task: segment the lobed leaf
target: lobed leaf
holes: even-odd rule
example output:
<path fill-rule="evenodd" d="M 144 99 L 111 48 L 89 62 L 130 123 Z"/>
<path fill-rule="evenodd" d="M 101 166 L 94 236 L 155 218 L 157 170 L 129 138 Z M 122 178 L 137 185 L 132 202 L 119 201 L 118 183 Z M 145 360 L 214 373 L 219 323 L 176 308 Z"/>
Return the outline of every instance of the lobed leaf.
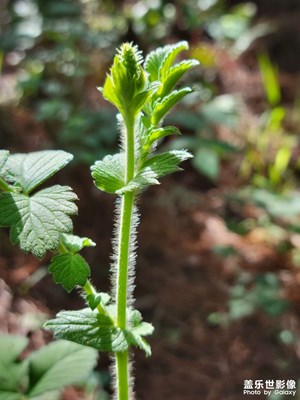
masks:
<path fill-rule="evenodd" d="M 62 234 L 61 238 L 61 242 L 64 247 L 71 253 L 76 253 L 83 249 L 85 247 L 92 247 L 96 246 L 96 242 L 95 244 L 90 238 L 84 237 L 80 237 L 76 235 L 68 234 Z"/>
<path fill-rule="evenodd" d="M 89 266 L 82 256 L 78 254 L 65 253 L 65 254 L 56 255 L 52 259 L 49 268 L 49 272 L 53 274 L 53 278 L 55 283 L 59 283 L 69 292 L 74 289 L 74 287 L 78 285 L 82 287 L 84 286 L 87 280 L 90 275 L 90 270 Z"/>
<path fill-rule="evenodd" d="M 165 116 L 173 106 L 185 96 L 193 91 L 192 90 L 191 88 L 186 87 L 181 89 L 172 91 L 169 95 L 165 97 L 161 100 L 157 100 L 155 103 L 153 113 L 151 117 L 151 122 L 153 125 L 157 125 Z"/>
<path fill-rule="evenodd" d="M 70 187 L 56 185 L 49 188 L 41 190 L 30 197 L 20 193 L 4 193 L 0 194 L 0 226 L 10 226 L 10 235 L 12 242 L 20 245 L 21 249 L 26 252 L 30 252 L 39 258 L 43 257 L 47 250 L 55 250 L 58 246 L 61 234 L 66 233 L 71 231 L 73 226 L 70 215 L 76 214 L 77 208 L 74 202 L 78 198 Z"/>
<path fill-rule="evenodd" d="M 115 193 L 119 189 L 124 186 L 124 161 L 123 163 L 124 155 L 119 153 L 112 156 L 110 155 L 106 156 L 103 160 L 97 161 L 91 168 L 92 175 L 95 184 L 99 189 L 109 193 Z"/>
<path fill-rule="evenodd" d="M 141 321 L 133 323 L 129 323 L 129 328 L 124 331 L 113 324 L 113 318 L 89 309 L 84 309 L 77 311 L 63 311 L 57 314 L 56 318 L 47 322 L 45 326 L 54 332 L 55 337 L 65 339 L 87 346 L 93 347 L 100 351 L 115 352 L 122 352 L 127 351 L 130 345 L 138 346 L 150 354 L 150 349 L 143 337 L 152 333 L 153 327 L 150 329 L 150 324 L 142 325 Z M 107 309 L 110 315 L 115 315 L 115 306 L 108 306 Z M 129 320 L 132 315 L 129 312 Z"/>
<path fill-rule="evenodd" d="M 144 65 L 145 70 L 149 73 L 149 79 L 152 83 L 159 80 L 159 73 L 160 67 L 163 61 L 167 55 L 168 53 L 168 49 L 166 45 L 165 47 L 161 47 L 149 53 L 147 57 L 146 58 Z"/>
<path fill-rule="evenodd" d="M 57 390 L 69 385 L 76 384 L 80 380 L 87 378 L 90 372 L 96 364 L 97 358 L 97 352 L 93 349 L 82 346 L 78 344 L 65 341 L 58 341 L 48 345 L 40 350 L 33 353 L 29 356 L 30 368 L 30 389 L 28 394 L 31 398 L 53 390 Z"/>
<path fill-rule="evenodd" d="M 10 155 L 7 162 L 7 168 L 9 172 L 13 177 L 15 182 L 19 183 L 24 192 L 28 194 L 34 189 L 61 169 L 70 162 L 74 158 L 71 154 L 64 151 L 46 150 L 48 151 L 40 151 L 27 154 L 18 154 Z"/>

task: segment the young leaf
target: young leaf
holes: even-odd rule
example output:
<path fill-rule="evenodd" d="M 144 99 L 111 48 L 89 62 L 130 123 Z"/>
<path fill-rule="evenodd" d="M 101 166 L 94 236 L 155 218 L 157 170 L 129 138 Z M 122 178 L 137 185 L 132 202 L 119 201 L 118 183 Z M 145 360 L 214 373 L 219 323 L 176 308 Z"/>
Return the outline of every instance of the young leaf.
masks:
<path fill-rule="evenodd" d="M 185 60 L 169 69 L 167 72 L 159 90 L 157 93 L 158 98 L 159 97 L 163 97 L 170 93 L 171 91 L 176 85 L 181 77 L 191 68 L 195 66 L 199 65 L 199 61 L 191 59 L 193 60 Z"/>
<path fill-rule="evenodd" d="M 96 242 L 95 244 L 90 238 L 84 237 L 80 237 L 76 235 L 68 234 L 63 234 L 61 237 L 61 242 L 64 247 L 71 253 L 76 253 L 78 252 L 85 247 L 92 247 L 96 246 Z"/>
<path fill-rule="evenodd" d="M 172 91 L 169 95 L 165 97 L 161 100 L 157 100 L 154 107 L 153 114 L 151 118 L 151 122 L 153 125 L 157 125 L 161 119 L 165 116 L 174 105 L 185 96 L 193 91 L 192 90 L 191 88 L 186 87 L 181 89 Z"/>
<path fill-rule="evenodd" d="M 171 151 L 159 154 L 152 157 L 145 162 L 143 166 L 142 170 L 149 168 L 154 172 L 157 178 L 162 177 L 170 173 L 176 172 L 181 169 L 178 166 L 179 163 L 193 157 L 188 151 L 184 150 L 171 150 Z"/>
<path fill-rule="evenodd" d="M 97 352 L 89 347 L 84 347 L 75 343 L 64 341 L 58 341 L 48 345 L 40 350 L 35 352 L 29 357 L 30 367 L 30 388 L 28 392 L 29 397 L 32 398 L 47 392 L 59 389 L 72 384 L 75 384 L 87 378 L 97 361 Z"/>
<path fill-rule="evenodd" d="M 169 70 L 172 66 L 177 56 L 180 52 L 184 50 L 188 50 L 189 47 L 187 42 L 185 41 L 181 41 L 173 45 L 169 45 L 165 46 L 167 49 L 167 54 L 163 61 L 162 62 L 159 71 L 159 73 L 161 80 L 164 80 Z"/>
<path fill-rule="evenodd" d="M 167 136 L 174 135 L 180 135 L 180 132 L 178 128 L 171 126 L 166 126 L 161 128 L 150 130 L 150 131 L 147 138 L 145 138 L 145 143 L 143 146 L 143 151 L 147 152 L 150 148 L 154 142 Z"/>
<path fill-rule="evenodd" d="M 78 285 L 82 287 L 84 286 L 90 274 L 90 270 L 89 266 L 82 256 L 78 254 L 64 253 L 66 254 L 57 255 L 52 258 L 51 263 L 49 267 L 49 272 L 53 274 L 53 278 L 55 283 L 59 283 L 69 292 L 74 289 L 74 287 Z"/>
<path fill-rule="evenodd" d="M 106 156 L 103 160 L 97 162 L 91 167 L 92 175 L 95 184 L 99 189 L 109 193 L 115 193 L 119 189 L 124 186 L 124 164 L 123 160 L 124 158 L 123 154 L 118 153 L 112 156 L 110 155 Z"/>
<path fill-rule="evenodd" d="M 178 166 L 179 163 L 188 159 L 192 157 L 190 153 L 184 150 L 171 150 L 171 151 L 156 155 L 146 161 L 143 165 L 139 173 L 125 186 L 120 189 L 115 193 L 122 195 L 127 192 L 136 191 L 140 190 L 150 185 L 156 185 L 160 183 L 157 178 L 162 177 L 170 173 L 180 170 Z"/>
<path fill-rule="evenodd" d="M 49 188 L 41 190 L 30 197 L 20 193 L 4 193 L 0 194 L 0 226 L 8 226 L 11 228 L 10 235 L 12 242 L 20 245 L 21 249 L 26 252 L 31 252 L 39 258 L 43 257 L 47 250 L 55 250 L 58 246 L 61 234 L 71 231 L 73 226 L 70 215 L 76 214 L 77 208 L 74 202 L 78 198 L 70 187 L 56 185 Z"/>
<path fill-rule="evenodd" d="M 16 154 L 9 156 L 7 163 L 7 169 L 17 183 L 19 183 L 24 192 L 28 194 L 34 189 L 61 169 L 70 162 L 73 158 L 72 154 L 62 151 L 58 151 L 51 150 L 47 151 L 42 151 L 25 154 Z"/>
<path fill-rule="evenodd" d="M 148 73 L 150 82 L 154 82 L 159 80 L 159 70 L 162 63 L 168 53 L 168 46 L 166 46 L 157 49 L 149 53 L 149 54 L 146 58 L 144 66 L 145 69 Z"/>

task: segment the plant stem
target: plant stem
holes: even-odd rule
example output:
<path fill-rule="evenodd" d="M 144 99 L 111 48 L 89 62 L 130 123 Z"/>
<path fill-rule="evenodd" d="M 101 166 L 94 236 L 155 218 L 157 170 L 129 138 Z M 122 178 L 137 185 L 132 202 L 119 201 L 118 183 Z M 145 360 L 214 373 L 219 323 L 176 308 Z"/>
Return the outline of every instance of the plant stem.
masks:
<path fill-rule="evenodd" d="M 135 193 L 129 192 L 124 194 L 121 201 L 120 228 L 118 240 L 117 284 L 116 292 L 117 310 L 117 326 L 121 329 L 126 329 L 127 325 L 127 299 L 128 279 L 129 257 L 130 253 L 131 227 Z M 134 116 L 129 112 L 123 116 L 126 128 L 125 147 L 126 156 L 125 177 L 126 184 L 130 182 L 134 177 L 135 169 L 135 149 L 134 128 L 135 120 Z M 117 370 L 118 400 L 129 400 L 129 382 L 128 359 L 128 351 L 116 354 Z"/>

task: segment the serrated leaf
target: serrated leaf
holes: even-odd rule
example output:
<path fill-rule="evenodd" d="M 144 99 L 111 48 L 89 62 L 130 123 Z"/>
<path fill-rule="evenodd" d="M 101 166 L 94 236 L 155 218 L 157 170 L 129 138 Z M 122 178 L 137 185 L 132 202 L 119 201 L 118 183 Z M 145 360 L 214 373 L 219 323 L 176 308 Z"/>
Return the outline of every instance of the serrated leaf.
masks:
<path fill-rule="evenodd" d="M 152 333 L 147 324 L 147 329 L 140 328 L 140 324 L 132 324 L 130 320 L 131 316 L 129 311 L 129 325 L 133 325 L 126 330 L 123 330 L 114 325 L 111 318 L 90 309 L 84 309 L 79 311 L 63 311 L 57 314 L 56 318 L 47 322 L 45 326 L 54 332 L 55 337 L 65 339 L 88 346 L 93 347 L 100 351 L 115 352 L 126 352 L 131 344 L 147 350 L 149 355 L 149 349 L 141 337 Z M 107 306 L 106 308 L 110 315 L 115 316 L 115 306 Z"/>
<path fill-rule="evenodd" d="M 7 162 L 7 168 L 17 183 L 19 183 L 24 192 L 28 194 L 34 189 L 61 169 L 71 161 L 74 157 L 69 153 L 62 151 L 49 150 L 47 151 L 34 152 L 27 154 L 18 154 L 10 155 Z"/>
<path fill-rule="evenodd" d="M 84 309 L 77 311 L 63 311 L 58 313 L 55 319 L 49 321 L 44 325 L 54 332 L 54 337 L 68 340 L 87 346 L 93 347 L 100 351 L 117 352 L 127 351 L 129 343 L 127 341 L 126 334 L 120 329 L 113 325 L 109 317 L 89 309 Z"/>
<path fill-rule="evenodd" d="M 89 266 L 82 256 L 78 254 L 65 253 L 65 254 L 56 255 L 52 259 L 49 268 L 49 272 L 53 274 L 53 278 L 55 283 L 59 283 L 69 292 L 74 289 L 74 287 L 78 285 L 82 287 L 84 286 L 90 274 L 90 270 Z"/>
<path fill-rule="evenodd" d="M 181 169 L 178 166 L 179 163 L 193 157 L 188 151 L 184 150 L 171 150 L 171 151 L 159 154 L 152 157 L 143 164 L 143 169 L 150 168 L 154 171 L 157 177 L 162 177 L 170 173 L 176 172 Z"/>
<path fill-rule="evenodd" d="M 167 136 L 174 135 L 180 135 L 180 132 L 178 128 L 171 126 L 166 126 L 157 129 L 153 129 L 149 132 L 148 136 L 145 140 L 145 144 L 143 145 L 143 149 L 144 151 L 148 151 L 154 142 Z"/>
<path fill-rule="evenodd" d="M 191 68 L 195 66 L 199 65 L 199 61 L 191 59 L 193 60 L 185 60 L 169 69 L 165 75 L 164 79 L 158 92 L 157 91 L 157 96 L 159 97 L 163 97 L 170 93 L 171 91 L 176 85 L 181 77 Z"/>
<path fill-rule="evenodd" d="M 184 50 L 188 50 L 189 47 L 187 42 L 185 41 L 181 41 L 173 45 L 169 45 L 165 46 L 167 49 L 167 54 L 162 63 L 160 67 L 159 73 L 161 80 L 164 80 L 169 70 L 172 66 L 177 56 L 180 52 Z"/>
<path fill-rule="evenodd" d="M 41 190 L 30 197 L 20 193 L 4 193 L 0 194 L 0 226 L 10 226 L 10 235 L 12 242 L 20 245 L 21 249 L 26 252 L 30 252 L 39 258 L 43 257 L 47 250 L 55 250 L 58 246 L 61 234 L 71 231 L 73 226 L 70 215 L 76 214 L 77 208 L 74 202 L 77 197 L 70 187 L 56 185 L 49 188 Z"/>
<path fill-rule="evenodd" d="M 140 171 L 133 180 L 116 192 L 121 195 L 127 192 L 133 191 L 140 190 L 150 185 L 159 184 L 158 178 L 162 177 L 170 173 L 180 170 L 178 166 L 179 163 L 188 159 L 192 157 L 190 153 L 184 150 L 171 150 L 171 151 L 159 154 L 148 159 L 143 165 Z"/>
<path fill-rule="evenodd" d="M 214 151 L 207 148 L 202 148 L 197 151 L 193 160 L 193 164 L 198 171 L 199 171 L 209 178 L 213 180 L 217 180 L 219 173 L 219 164 L 220 166 L 219 158 L 218 154 Z"/>
<path fill-rule="evenodd" d="M 28 394 L 31 398 L 42 394 L 46 392 L 56 390 L 72 384 L 75 384 L 88 376 L 95 365 L 97 360 L 97 352 L 93 349 L 74 343 L 63 341 L 58 341 L 48 345 L 40 350 L 34 353 L 29 357 L 30 367 L 30 375 L 31 379 Z"/>
<path fill-rule="evenodd" d="M 90 238 L 84 237 L 80 237 L 76 235 L 68 234 L 63 234 L 61 237 L 61 242 L 64 247 L 70 252 L 72 253 L 76 253 L 78 252 L 85 247 L 92 247 L 96 246 L 96 242 L 95 244 Z"/>
<path fill-rule="evenodd" d="M 103 160 L 97 161 L 91 168 L 92 176 L 94 180 L 95 185 L 100 189 L 106 192 L 111 193 L 115 193 L 119 189 L 124 186 L 124 161 L 123 163 L 124 155 L 119 153 L 112 156 L 110 155 L 106 156 Z"/>
<path fill-rule="evenodd" d="M 158 81 L 159 79 L 159 70 L 162 63 L 164 59 L 168 53 L 168 49 L 166 45 L 165 47 L 158 48 L 154 51 L 150 52 L 146 58 L 144 66 L 145 70 L 147 71 L 149 75 L 149 79 L 151 82 Z"/>
<path fill-rule="evenodd" d="M 168 113 L 173 106 L 185 96 L 193 91 L 192 90 L 191 88 L 186 87 L 179 90 L 175 90 L 161 100 L 156 100 L 154 108 L 153 113 L 151 117 L 151 122 L 153 125 L 157 125 L 162 118 Z"/>

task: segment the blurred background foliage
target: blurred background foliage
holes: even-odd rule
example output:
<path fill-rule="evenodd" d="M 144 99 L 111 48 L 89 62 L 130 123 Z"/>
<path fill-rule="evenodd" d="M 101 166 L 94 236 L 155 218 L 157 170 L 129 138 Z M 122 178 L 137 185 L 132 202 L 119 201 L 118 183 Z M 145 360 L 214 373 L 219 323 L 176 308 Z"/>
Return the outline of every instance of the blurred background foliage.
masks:
<path fill-rule="evenodd" d="M 189 56 L 200 60 L 200 66 L 188 75 L 195 91 L 168 118 L 167 123 L 178 125 L 184 135 L 164 141 L 163 148 L 189 148 L 194 156 L 185 174 L 170 180 L 169 195 L 162 190 L 144 195 L 155 209 L 161 207 L 177 218 L 184 233 L 181 258 L 189 260 L 199 259 L 195 267 L 201 276 L 207 256 L 212 273 L 198 284 L 210 289 L 195 291 L 195 304 L 205 303 L 201 317 L 210 329 L 237 329 L 239 321 L 244 330 L 232 333 L 232 343 L 240 333 L 246 344 L 248 325 L 260 324 L 257 333 L 265 326 L 274 333 L 273 370 L 265 370 L 258 362 L 241 368 L 241 374 L 227 391 L 226 400 L 239 399 L 242 379 L 270 377 L 300 378 L 299 359 L 300 327 L 300 195 L 299 190 L 300 72 L 300 5 L 298 0 L 259 0 L 252 2 L 233 0 L 142 0 L 138 1 L 80 0 L 1 0 L 0 7 L 0 146 L 16 152 L 33 151 L 48 148 L 62 148 L 76 155 L 72 166 L 81 199 L 91 182 L 87 180 L 88 164 L 116 150 L 118 133 L 115 122 L 115 110 L 104 101 L 97 89 L 103 82 L 116 48 L 122 41 L 134 41 L 146 53 L 157 46 L 181 40 L 190 41 Z M 26 295 L 45 278 L 45 269 L 35 266 L 18 285 L 18 294 Z M 167 346 L 184 340 L 180 329 L 165 327 L 155 306 L 152 312 L 161 323 L 161 333 L 165 329 Z M 5 267 L 12 264 L 16 271 L 19 264 L 7 249 L 7 242 L 2 236 L 1 251 L 8 261 L 0 263 L 0 275 L 4 279 L 7 274 Z M 196 398 L 193 393 L 202 393 L 204 398 L 217 399 L 207 390 L 203 392 L 186 390 L 179 398 L 187 400 Z M 142 243 L 141 252 L 157 262 L 157 254 Z M 93 202 L 79 224 L 93 220 Z M 223 296 L 212 307 L 210 298 L 217 289 Z M 100 386 L 108 386 L 109 378 L 102 372 Z M 171 390 L 156 398 L 176 398 Z M 149 394 L 138 388 L 143 399 L 150 399 Z M 25 329 L 26 333 L 36 329 L 36 322 Z M 261 335 L 261 340 L 263 345 L 271 338 Z M 108 238 L 100 249 L 109 248 Z M 102 235 L 108 236 L 111 227 L 107 221 L 108 229 Z M 101 388 L 100 398 L 104 399 L 106 395 Z M 168 239 L 163 239 L 164 246 L 168 246 Z M 165 255 L 164 263 L 172 262 Z"/>

